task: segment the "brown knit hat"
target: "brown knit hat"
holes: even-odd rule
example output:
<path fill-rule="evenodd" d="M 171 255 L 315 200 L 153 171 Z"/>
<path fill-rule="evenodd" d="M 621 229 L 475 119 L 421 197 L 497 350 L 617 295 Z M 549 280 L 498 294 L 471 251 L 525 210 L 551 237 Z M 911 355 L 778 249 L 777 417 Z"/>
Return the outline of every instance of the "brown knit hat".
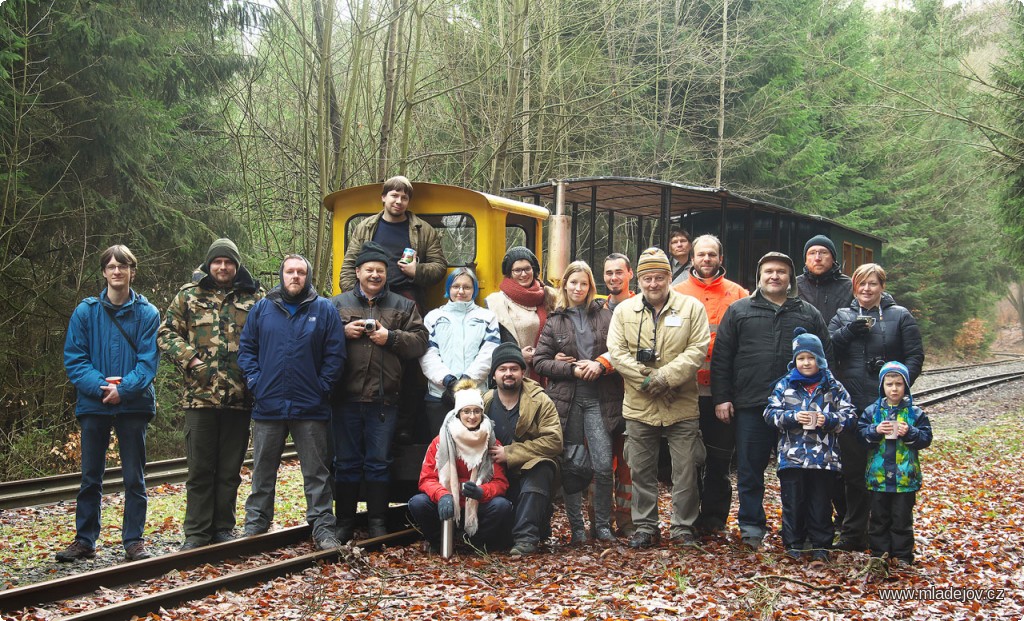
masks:
<path fill-rule="evenodd" d="M 642 252 L 637 262 L 636 273 L 638 277 L 647 272 L 660 270 L 671 273 L 671 266 L 666 254 L 660 249 L 655 247 L 651 247 Z"/>

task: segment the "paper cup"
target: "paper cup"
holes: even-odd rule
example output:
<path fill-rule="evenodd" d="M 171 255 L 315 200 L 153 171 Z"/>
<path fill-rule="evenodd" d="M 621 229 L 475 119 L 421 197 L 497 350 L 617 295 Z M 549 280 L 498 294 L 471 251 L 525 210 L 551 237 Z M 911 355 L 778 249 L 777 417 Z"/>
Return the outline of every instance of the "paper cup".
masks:
<path fill-rule="evenodd" d="M 110 377 L 106 377 L 105 380 L 108 384 L 115 385 L 119 385 L 122 381 L 122 376 L 112 376 Z"/>

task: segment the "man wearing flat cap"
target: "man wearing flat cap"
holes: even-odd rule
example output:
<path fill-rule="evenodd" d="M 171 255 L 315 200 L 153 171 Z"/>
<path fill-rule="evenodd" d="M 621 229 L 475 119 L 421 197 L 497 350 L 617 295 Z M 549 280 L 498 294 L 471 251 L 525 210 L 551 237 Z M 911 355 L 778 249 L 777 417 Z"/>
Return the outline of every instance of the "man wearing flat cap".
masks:
<path fill-rule="evenodd" d="M 332 399 L 332 427 L 335 445 L 334 476 L 338 538 L 343 542 L 351 540 L 360 486 L 364 484 L 370 533 L 371 537 L 387 535 L 386 514 L 388 503 L 392 439 L 399 419 L 398 404 L 405 364 L 415 361 L 427 351 L 428 333 L 414 302 L 388 289 L 388 251 L 374 241 L 366 241 L 354 259 L 356 280 L 354 288 L 332 298 L 332 302 L 343 323 L 348 355 L 347 369 Z"/>
<path fill-rule="evenodd" d="M 718 327 L 711 365 L 711 393 L 718 419 L 735 427 L 737 465 L 738 521 L 743 544 L 754 552 L 761 548 L 768 527 L 764 507 L 764 473 L 777 442 L 776 430 L 766 423 L 763 415 L 776 381 L 787 373 L 792 356 L 792 340 L 795 328 L 800 327 L 819 338 L 831 365 L 832 349 L 827 327 L 820 314 L 812 305 L 798 297 L 793 276 L 795 271 L 792 259 L 783 253 L 769 251 L 757 264 L 757 287 L 752 295 L 735 302 L 728 307 Z"/>
<path fill-rule="evenodd" d="M 240 336 L 250 310 L 265 295 L 262 287 L 243 265 L 237 247 L 230 239 L 222 238 L 211 243 L 204 263 L 193 275 L 192 280 L 181 287 L 167 308 L 158 339 L 161 350 L 182 371 L 184 388 L 181 403 L 185 418 L 184 431 L 188 469 L 183 551 L 212 543 L 220 543 L 234 538 L 236 498 L 241 479 L 240 470 L 248 445 L 252 398 L 246 387 L 237 359 Z"/>
<path fill-rule="evenodd" d="M 648 248 L 640 256 L 635 268 L 641 293 L 616 305 L 609 331 L 607 344 L 614 368 L 623 378 L 625 385 L 623 415 L 626 425 L 625 455 L 633 482 L 631 511 L 634 531 L 628 546 L 638 549 L 654 546 L 660 538 L 657 502 L 658 494 L 657 474 L 661 439 L 667 440 L 672 462 L 672 513 L 670 523 L 670 538 L 680 543 L 694 542 L 694 526 L 699 510 L 698 469 L 705 461 L 705 451 L 700 434 L 696 374 L 705 360 L 710 340 L 709 325 L 704 307 L 696 298 L 673 291 L 671 267 L 667 255 L 659 248 Z"/>

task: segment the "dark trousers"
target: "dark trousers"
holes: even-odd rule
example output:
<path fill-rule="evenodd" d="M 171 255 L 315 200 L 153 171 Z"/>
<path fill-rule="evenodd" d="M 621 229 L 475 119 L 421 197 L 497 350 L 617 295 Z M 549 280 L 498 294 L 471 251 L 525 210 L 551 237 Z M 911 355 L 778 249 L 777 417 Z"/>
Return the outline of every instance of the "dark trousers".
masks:
<path fill-rule="evenodd" d="M 549 462 L 542 462 L 527 470 L 509 473 L 510 486 L 506 497 L 513 503 L 514 515 L 511 534 L 514 542 L 522 542 L 536 544 L 550 536 L 552 509 L 550 497 L 555 475 L 555 466 Z"/>
<path fill-rule="evenodd" d="M 331 430 L 333 434 L 334 452 L 333 470 L 335 481 L 339 483 L 358 483 L 364 480 L 369 482 L 386 483 L 390 480 L 389 468 L 392 460 L 391 445 L 398 417 L 398 407 L 370 402 L 346 402 L 332 407 Z"/>
<path fill-rule="evenodd" d="M 100 518 L 103 480 L 106 464 L 106 453 L 109 446 L 112 430 L 117 434 L 124 485 L 124 507 L 121 536 L 124 547 L 143 540 L 147 509 L 147 493 L 144 478 L 144 468 L 146 461 L 146 431 L 151 414 L 132 414 L 115 415 L 83 415 L 78 417 L 81 433 L 82 481 L 76 504 L 76 539 L 93 549 L 101 531 Z"/>
<path fill-rule="evenodd" d="M 240 471 L 249 441 L 250 412 L 228 409 L 186 409 L 184 431 L 188 476 L 186 484 L 186 507 L 183 528 L 186 540 L 205 545 L 217 531 L 229 531 L 235 527 L 237 495 L 241 480 Z"/>
<path fill-rule="evenodd" d="M 867 458 L 867 447 L 855 430 L 846 430 L 839 435 L 841 454 L 843 483 L 845 488 L 846 510 L 840 533 L 840 540 L 851 542 L 861 547 L 867 547 L 868 522 L 871 505 L 871 498 L 866 488 L 865 477 Z"/>
<path fill-rule="evenodd" d="M 738 521 L 742 537 L 764 538 L 767 528 L 766 517 L 763 504 L 765 490 L 764 475 L 773 450 L 777 443 L 777 431 L 763 420 L 763 408 L 742 408 L 735 411 L 733 423 L 735 425 L 737 460 L 737 489 L 739 502 Z"/>
<path fill-rule="evenodd" d="M 474 547 L 491 551 L 509 547 L 508 535 L 513 515 L 512 503 L 507 499 L 499 496 L 478 505 L 477 515 L 479 527 L 477 533 L 468 540 Z M 442 531 L 442 523 L 438 516 L 437 505 L 423 492 L 412 497 L 408 503 L 408 508 L 425 539 L 436 547 L 440 546 Z M 465 525 L 464 514 L 460 524 Z"/>
<path fill-rule="evenodd" d="M 791 550 L 802 550 L 806 542 L 810 542 L 812 548 L 818 550 L 826 550 L 831 548 L 834 535 L 831 500 L 832 494 L 839 476 L 836 472 L 825 470 L 794 468 L 787 468 L 777 472 L 780 485 L 782 508 L 782 538 L 785 548 Z"/>
<path fill-rule="evenodd" d="M 732 489 L 729 476 L 732 456 L 735 446 L 735 431 L 732 425 L 724 423 L 717 418 L 712 397 L 701 396 L 698 401 L 700 418 L 699 423 L 706 454 L 706 461 L 700 481 L 700 511 L 696 524 L 698 528 L 710 530 L 721 530 L 725 528 L 731 505 Z"/>
<path fill-rule="evenodd" d="M 891 493 L 887 492 L 871 492 L 870 541 L 871 556 L 879 557 L 888 552 L 890 557 L 913 563 L 914 558 L 913 510 L 916 500 L 916 492 Z"/>

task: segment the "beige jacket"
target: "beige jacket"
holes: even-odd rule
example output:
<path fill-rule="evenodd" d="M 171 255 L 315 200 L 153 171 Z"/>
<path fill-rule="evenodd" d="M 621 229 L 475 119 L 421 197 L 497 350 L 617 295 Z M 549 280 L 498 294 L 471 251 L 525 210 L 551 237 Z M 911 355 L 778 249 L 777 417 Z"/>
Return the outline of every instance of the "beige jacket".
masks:
<path fill-rule="evenodd" d="M 655 322 L 652 309 L 644 304 L 644 296 L 637 295 L 620 303 L 615 308 L 608 336 L 608 348 L 615 370 L 622 375 L 625 385 L 623 418 L 657 426 L 668 426 L 687 419 L 699 418 L 696 373 L 705 359 L 710 340 L 709 324 L 704 306 L 693 297 L 670 291 L 668 300 Z M 655 370 L 668 381 L 671 389 L 656 400 L 641 390 L 642 382 Z M 637 350 L 655 347 L 658 357 L 653 361 L 645 365 L 637 361 Z"/>

